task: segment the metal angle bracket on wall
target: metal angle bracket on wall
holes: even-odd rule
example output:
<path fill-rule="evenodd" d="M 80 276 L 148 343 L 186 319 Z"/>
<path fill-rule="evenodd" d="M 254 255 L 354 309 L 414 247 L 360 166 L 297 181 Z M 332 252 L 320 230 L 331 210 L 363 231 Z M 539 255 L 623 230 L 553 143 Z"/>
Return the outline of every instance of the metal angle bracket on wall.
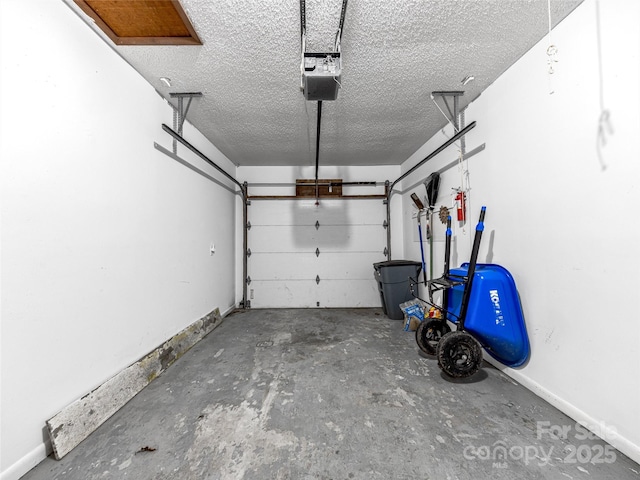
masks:
<path fill-rule="evenodd" d="M 320 283 L 320 279 L 319 275 L 317 275 L 315 280 L 316 282 L 316 284 L 319 284 Z"/>
<path fill-rule="evenodd" d="M 174 128 L 181 136 L 183 129 L 183 125 L 190 107 L 193 98 L 198 98 L 203 96 L 202 92 L 188 92 L 184 93 L 171 93 L 169 94 L 171 98 L 178 98 L 178 106 L 176 110 L 178 117 L 177 121 L 177 125 L 174 124 Z M 184 99 L 188 97 L 188 101 L 186 107 L 184 105 Z"/>
<path fill-rule="evenodd" d="M 441 97 L 449 113 L 452 118 L 448 120 L 450 120 L 454 127 L 457 132 L 460 128 L 459 121 L 459 97 L 464 95 L 464 91 L 432 91 L 431 95 L 435 103 L 435 97 Z M 454 105 L 453 106 L 453 112 L 447 100 L 447 97 L 452 97 Z"/>
<path fill-rule="evenodd" d="M 317 231 L 320 227 L 319 221 L 316 221 L 315 226 L 315 227 Z"/>
<path fill-rule="evenodd" d="M 318 249 L 317 247 L 315 253 L 318 258 L 320 254 L 320 252 L 319 247 Z"/>
<path fill-rule="evenodd" d="M 251 284 L 251 280 L 252 281 L 250 276 L 248 276 L 246 280 L 247 285 Z"/>
<path fill-rule="evenodd" d="M 247 222 L 246 226 L 247 230 L 250 230 L 251 228 L 251 222 Z"/>
<path fill-rule="evenodd" d="M 385 256 L 388 256 L 388 251 L 387 247 L 385 247 L 383 253 Z"/>
<path fill-rule="evenodd" d="M 383 228 L 386 228 L 384 229 L 388 228 L 388 224 L 387 220 L 384 220 L 383 225 L 382 223 Z"/>
<path fill-rule="evenodd" d="M 247 254 L 246 252 L 247 257 L 251 257 L 251 253 L 252 255 L 251 249 L 247 249 Z"/>

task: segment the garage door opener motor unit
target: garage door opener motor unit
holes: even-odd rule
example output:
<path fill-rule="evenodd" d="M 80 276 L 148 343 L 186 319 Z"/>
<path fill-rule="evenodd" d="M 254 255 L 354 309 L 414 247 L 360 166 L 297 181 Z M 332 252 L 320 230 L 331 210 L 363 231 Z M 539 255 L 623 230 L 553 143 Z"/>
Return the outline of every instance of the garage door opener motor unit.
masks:
<path fill-rule="evenodd" d="M 303 92 L 306 99 L 311 101 L 334 100 L 338 97 L 338 90 L 341 83 L 341 58 L 339 52 L 327 53 L 310 53 L 304 52 Z"/>
<path fill-rule="evenodd" d="M 306 100 L 312 101 L 337 100 L 338 91 L 341 86 L 342 63 L 341 54 L 341 40 L 347 5 L 347 0 L 342 0 L 342 5 L 338 29 L 335 36 L 334 51 L 329 53 L 310 53 L 306 51 L 306 0 L 300 0 L 301 40 L 301 52 L 302 56 L 301 65 L 301 89 Z"/>

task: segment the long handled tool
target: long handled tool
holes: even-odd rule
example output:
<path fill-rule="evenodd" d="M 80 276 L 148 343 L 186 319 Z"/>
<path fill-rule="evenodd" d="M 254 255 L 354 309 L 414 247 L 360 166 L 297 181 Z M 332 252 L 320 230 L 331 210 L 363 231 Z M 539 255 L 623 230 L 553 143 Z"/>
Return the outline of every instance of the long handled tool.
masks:
<path fill-rule="evenodd" d="M 429 228 L 427 236 L 429 241 L 430 261 L 430 273 L 429 278 L 433 280 L 433 213 L 439 190 L 440 182 L 440 174 L 437 172 L 433 172 L 427 178 L 424 183 L 426 190 L 429 209 Z M 431 302 L 432 298 L 430 298 Z"/>
<path fill-rule="evenodd" d="M 422 265 L 423 279 L 425 287 L 427 284 L 426 263 L 425 262 L 423 240 L 422 231 L 420 218 L 422 213 L 424 209 L 424 205 L 417 195 L 412 192 L 411 197 L 415 204 L 418 209 L 417 218 L 418 227 L 418 231 L 420 246 Z"/>

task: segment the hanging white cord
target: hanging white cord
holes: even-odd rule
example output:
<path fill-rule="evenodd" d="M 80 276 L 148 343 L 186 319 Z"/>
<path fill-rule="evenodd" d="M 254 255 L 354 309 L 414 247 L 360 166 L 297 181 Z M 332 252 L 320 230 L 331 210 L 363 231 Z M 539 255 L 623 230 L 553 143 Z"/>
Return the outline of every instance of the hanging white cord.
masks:
<path fill-rule="evenodd" d="M 467 237 L 467 225 L 469 220 L 469 216 L 472 211 L 470 190 L 471 190 L 469 178 L 470 178 L 468 167 L 468 159 L 465 158 L 460 150 L 458 160 L 458 169 L 460 173 L 460 184 L 459 191 L 463 194 L 465 206 L 464 215 L 464 222 L 462 225 L 462 234 Z M 468 236 L 470 248 L 471 248 L 471 237 Z"/>
<path fill-rule="evenodd" d="M 461 159 L 460 163 L 462 168 L 463 176 L 463 187 L 467 195 L 467 211 L 473 212 L 471 205 L 471 197 L 470 193 L 471 189 L 470 180 L 470 175 L 468 157 L 465 158 L 466 152 L 461 150 Z M 465 109 L 460 114 L 459 125 L 465 125 Z"/>
<path fill-rule="evenodd" d="M 465 189 L 464 184 L 464 172 L 463 157 L 461 149 L 459 152 L 458 165 L 458 169 L 460 173 L 460 187 L 461 193 L 463 198 L 460 201 L 464 203 L 463 212 L 463 217 L 464 219 L 462 227 L 462 232 L 465 237 L 466 235 L 466 229 L 468 208 L 468 195 Z"/>
<path fill-rule="evenodd" d="M 469 221 L 470 215 L 473 210 L 470 191 L 471 191 L 470 178 L 469 165 L 468 158 L 464 158 L 461 151 L 458 162 L 458 167 L 460 171 L 460 175 L 461 189 L 464 193 L 466 206 L 465 213 L 465 222 L 462 229 L 463 235 L 468 237 L 470 252 L 472 247 L 472 236 L 467 234 L 467 222 Z"/>
<path fill-rule="evenodd" d="M 613 127 L 610 119 L 611 115 L 610 111 L 605 108 L 602 57 L 600 18 L 600 2 L 597 0 L 595 1 L 596 13 L 596 23 L 597 43 L 598 47 L 597 51 L 598 55 L 599 85 L 600 115 L 598 122 L 597 149 L 598 157 L 600 162 L 601 170 L 605 170 L 607 166 L 604 160 L 603 149 L 607 143 L 607 136 L 613 134 Z"/>
<path fill-rule="evenodd" d="M 432 101 L 437 108 L 443 116 L 453 128 L 453 129 L 456 134 L 460 131 L 455 127 L 455 125 L 444 112 L 440 107 L 435 100 L 433 93 L 430 97 Z M 460 151 L 461 147 L 461 146 L 459 142 L 454 142 L 454 143 L 458 148 Z M 444 129 L 442 129 L 442 132 L 448 140 L 450 137 L 444 131 Z"/>
<path fill-rule="evenodd" d="M 464 199 L 460 201 L 464 203 L 464 221 L 462 225 L 462 233 L 464 236 L 468 236 L 471 249 L 471 238 L 467 234 L 467 224 L 469 216 L 469 212 L 471 212 L 470 191 L 468 161 L 465 157 L 463 152 L 462 139 L 458 151 L 458 168 L 460 175 L 460 185 L 458 190 L 463 195 Z M 459 115 L 458 119 L 458 124 L 463 128 L 465 124 L 464 109 Z"/>

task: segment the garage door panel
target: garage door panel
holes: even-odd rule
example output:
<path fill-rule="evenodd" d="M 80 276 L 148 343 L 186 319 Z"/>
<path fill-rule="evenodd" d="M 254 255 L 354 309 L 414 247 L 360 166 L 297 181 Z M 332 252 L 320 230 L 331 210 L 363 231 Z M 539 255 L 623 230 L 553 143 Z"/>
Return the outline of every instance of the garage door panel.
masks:
<path fill-rule="evenodd" d="M 252 295 L 251 304 L 252 308 L 363 308 L 381 307 L 381 302 L 378 288 L 374 279 L 369 280 L 335 280 L 330 283 L 321 281 L 318 285 L 315 281 L 302 280 L 272 281 L 252 281 L 248 288 Z"/>
<path fill-rule="evenodd" d="M 317 274 L 316 271 L 320 263 L 315 254 L 303 253 L 296 254 L 284 252 L 286 253 L 264 253 L 252 254 L 249 260 L 250 271 L 253 272 L 252 279 L 259 280 L 314 280 Z"/>
<path fill-rule="evenodd" d="M 335 308 L 362 308 L 381 307 L 381 302 L 379 290 L 375 279 L 369 280 L 334 280 L 329 284 L 323 284 L 322 280 L 319 286 L 324 287 L 319 290 L 320 295 L 319 299 L 320 307 Z"/>
<path fill-rule="evenodd" d="M 320 205 L 315 213 L 320 225 L 326 224 L 331 225 L 356 225 L 364 223 L 371 223 L 381 225 L 386 217 L 383 205 L 382 200 L 321 200 Z"/>
<path fill-rule="evenodd" d="M 255 272 L 251 277 L 255 280 L 282 280 L 291 279 L 300 280 L 304 279 L 313 280 L 318 276 L 322 279 L 366 279 L 373 278 L 373 263 L 384 261 L 385 257 L 380 253 L 365 253 L 357 254 L 349 252 L 341 253 L 321 253 L 317 258 L 315 254 L 267 253 L 252 254 L 249 260 L 250 271 Z"/>
<path fill-rule="evenodd" d="M 312 226 L 286 226 L 266 226 L 252 227 L 249 237 L 249 247 L 253 253 L 258 252 L 315 252 L 315 249 L 338 251 L 383 251 L 386 244 L 385 231 L 381 225 L 330 226 L 323 226 L 318 229 Z"/>
<path fill-rule="evenodd" d="M 317 306 L 317 299 L 318 285 L 313 281 L 302 281 L 288 280 L 286 281 L 252 281 L 249 287 L 251 306 L 253 308 L 312 308 Z"/>
<path fill-rule="evenodd" d="M 303 237 L 308 237 L 314 227 L 310 226 L 298 226 L 286 225 L 282 226 L 272 225 L 255 227 L 253 225 L 249 235 L 249 247 L 253 253 L 276 252 L 283 253 L 314 252 L 316 247 L 312 248 L 313 244 L 308 242 L 303 243 L 296 239 Z"/>
<path fill-rule="evenodd" d="M 260 225 L 305 225 L 314 226 L 317 220 L 321 225 L 342 225 L 375 224 L 382 225 L 386 217 L 385 209 L 381 200 L 328 200 L 322 199 L 319 206 L 315 206 L 315 199 L 304 200 L 252 201 L 248 211 L 248 219 L 253 226 Z"/>
<path fill-rule="evenodd" d="M 321 253 L 318 258 L 322 260 L 318 268 L 320 278 L 347 280 L 349 279 L 368 280 L 374 277 L 373 263 L 384 261 L 386 258 L 381 252 L 365 253 L 356 254 L 352 252 L 339 252 L 337 253 Z"/>
<path fill-rule="evenodd" d="M 321 226 L 312 236 L 319 248 L 328 247 L 332 250 L 337 251 L 349 250 L 358 251 L 370 251 L 379 250 L 385 248 L 382 244 L 385 239 L 384 234 L 385 231 L 381 225 L 367 225 L 335 226 Z"/>
<path fill-rule="evenodd" d="M 315 220 L 311 221 L 313 210 L 312 205 L 306 207 L 300 203 L 294 200 L 281 200 L 277 201 L 253 201 L 248 209 L 248 219 L 252 225 L 306 225 L 315 224 Z"/>
<path fill-rule="evenodd" d="M 325 209 L 320 209 L 314 206 L 314 200 L 280 200 L 276 201 L 252 201 L 248 211 L 248 218 L 252 225 L 315 225 L 319 212 L 324 212 Z"/>

